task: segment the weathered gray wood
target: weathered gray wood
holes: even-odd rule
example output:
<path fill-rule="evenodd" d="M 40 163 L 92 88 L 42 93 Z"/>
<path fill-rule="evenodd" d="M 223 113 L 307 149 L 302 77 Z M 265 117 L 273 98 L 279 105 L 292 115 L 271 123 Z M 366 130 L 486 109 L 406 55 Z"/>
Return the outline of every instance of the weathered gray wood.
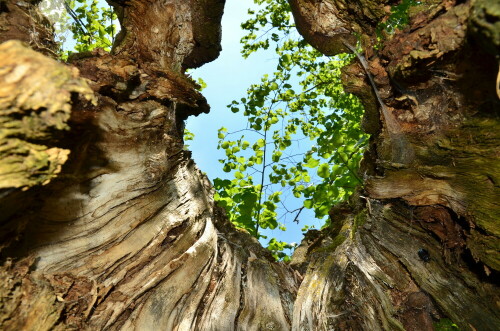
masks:
<path fill-rule="evenodd" d="M 60 136 L 46 136 L 52 147 L 72 152 L 61 171 L 49 171 L 51 183 L 20 192 L 12 185 L 0 194 L 0 230 L 3 265 L 0 269 L 0 328 L 22 330 L 76 329 L 171 330 L 433 330 L 433 322 L 448 317 L 464 330 L 494 330 L 500 323 L 498 282 L 499 262 L 499 187 L 499 102 L 496 95 L 498 40 L 491 37 L 492 25 L 485 20 L 488 0 L 462 3 L 426 1 L 412 9 L 410 27 L 386 40 L 376 53 L 373 49 L 376 23 L 387 15 L 387 4 L 378 1 L 302 0 L 290 1 L 299 30 L 312 45 L 328 55 L 347 50 L 344 42 L 355 43 L 352 33 L 361 34 L 365 60 L 379 95 L 378 101 L 362 67 L 356 62 L 344 69 L 343 78 L 349 91 L 359 95 L 367 111 L 363 126 L 373 135 L 361 170 L 366 182 L 348 202 L 331 209 L 331 226 L 308 234 L 289 264 L 276 263 L 255 238 L 231 225 L 222 210 L 214 205 L 210 183 L 196 167 L 182 141 L 183 119 L 209 111 L 207 103 L 183 69 L 196 67 L 218 56 L 223 1 L 114 1 L 125 29 L 111 55 L 99 50 L 75 57 L 67 68 L 13 42 L 0 45 L 5 54 L 21 53 L 23 61 L 3 63 L 10 71 L 23 64 L 38 68 L 20 84 L 1 85 L 0 100 L 18 100 L 35 86 L 49 95 L 44 101 L 61 108 L 62 123 L 68 122 L 71 129 Z M 0 40 L 12 39 L 12 33 L 41 52 L 28 30 L 12 25 L 17 14 L 29 19 L 33 4 L 8 1 L 9 14 Z M 386 116 L 379 116 L 382 104 L 398 124 L 404 143 L 387 130 Z M 59 69 L 74 85 L 65 86 L 53 72 Z M 14 109 L 11 103 L 5 103 L 2 113 Z M 73 95 L 69 114 L 69 91 L 79 92 Z M 12 92 L 2 99 L 5 86 Z M 418 255 L 423 248 L 429 258 Z M 87 83 L 78 78 L 76 67 Z"/>

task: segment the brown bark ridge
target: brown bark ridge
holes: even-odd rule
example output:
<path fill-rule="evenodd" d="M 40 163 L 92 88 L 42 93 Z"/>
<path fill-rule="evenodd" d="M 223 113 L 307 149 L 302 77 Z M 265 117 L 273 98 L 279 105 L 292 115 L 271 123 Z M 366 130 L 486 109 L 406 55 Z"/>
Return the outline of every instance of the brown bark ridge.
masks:
<path fill-rule="evenodd" d="M 45 18 L 36 5 L 40 0 L 13 1 L 9 0 L 2 0 L 0 3 L 0 43 L 9 40 L 18 40 L 29 44 L 31 48 L 41 53 L 50 57 L 57 58 L 58 45 L 54 40 L 54 31 L 49 20 Z"/>
<path fill-rule="evenodd" d="M 79 72 L 93 92 L 95 104 L 78 95 L 73 95 L 71 114 L 68 123 L 71 128 L 61 139 L 51 136 L 65 150 L 70 150 L 69 158 L 56 178 L 43 187 L 12 193 L 2 201 L 2 209 L 10 202 L 9 213 L 0 215 L 4 238 L 16 239 L 5 243 L 2 252 L 0 329 L 21 330 L 79 329 L 168 330 L 283 330 L 289 328 L 299 278 L 293 270 L 273 262 L 269 253 L 252 237 L 235 229 L 214 205 L 212 188 L 183 147 L 183 120 L 188 116 L 208 112 L 209 107 L 193 81 L 184 74 L 184 68 L 198 66 L 215 58 L 220 50 L 220 21 L 224 1 L 116 1 L 125 30 L 112 55 L 99 50 L 74 56 L 70 66 L 37 62 L 41 56 L 15 42 L 8 42 L 2 45 L 7 53 L 17 51 L 25 55 L 26 62 L 41 69 L 30 72 L 28 88 L 36 88 L 38 79 L 46 87 L 42 100 L 57 101 L 61 76 L 46 74 L 52 70 Z M 23 97 L 23 84 L 10 91 L 15 101 Z M 30 208 L 23 207 L 22 198 Z M 32 115 L 31 107 L 24 111 Z"/>
<path fill-rule="evenodd" d="M 2 143 L 0 167 L 0 189 L 21 188 L 47 183 L 60 171 L 69 154 L 69 150 L 56 147 L 50 148 L 42 144 L 44 141 L 50 143 L 54 133 L 69 129 L 67 124 L 71 111 L 70 99 L 72 93 L 91 99 L 93 94 L 86 82 L 78 77 L 78 70 L 74 68 L 69 68 L 25 47 L 18 41 L 7 41 L 0 46 L 0 59 L 2 66 L 0 73 L 0 80 L 2 87 L 0 94 L 0 116 Z"/>
<path fill-rule="evenodd" d="M 292 7 L 299 31 L 314 46 L 326 54 L 339 53 L 348 42 L 345 29 L 360 36 L 366 62 L 376 87 L 371 86 L 362 65 L 355 63 L 344 69 L 343 79 L 348 90 L 361 97 L 367 111 L 363 127 L 373 136 L 361 170 L 367 182 L 363 190 L 346 205 L 331 209 L 332 229 L 325 230 L 321 240 L 308 247 L 309 266 L 295 302 L 293 328 L 299 330 L 331 329 L 350 330 L 432 330 L 434 322 L 446 316 L 465 330 L 496 330 L 500 324 L 498 280 L 500 268 L 499 186 L 500 174 L 500 104 L 495 91 L 500 43 L 498 37 L 498 3 L 494 1 L 422 1 L 409 9 L 410 24 L 386 38 L 375 51 L 375 28 L 384 15 L 384 2 L 328 0 L 317 1 L 291 0 Z"/>
<path fill-rule="evenodd" d="M 499 173 L 499 103 L 495 93 L 499 41 L 493 1 L 423 1 L 411 10 L 411 25 L 387 39 L 377 51 L 372 51 L 376 23 L 384 18 L 391 1 L 291 0 L 298 29 L 310 43 L 328 55 L 347 50 L 356 40 L 351 33 L 362 35 L 364 54 L 375 83 L 376 95 L 358 62 L 344 69 L 343 78 L 348 89 L 361 97 L 367 109 L 363 127 L 373 136 L 361 170 L 367 182 L 347 203 L 331 209 L 331 227 L 309 234 L 296 251 L 291 266 L 275 262 L 255 239 L 233 227 L 220 209 L 214 206 L 212 189 L 206 177 L 198 170 L 182 143 L 183 119 L 209 111 L 209 106 L 183 69 L 198 66 L 215 58 L 220 50 L 220 21 L 224 2 L 219 0 L 114 0 L 124 29 L 111 54 L 99 50 L 73 57 L 70 66 L 57 63 L 13 41 L 0 45 L 0 111 L 2 132 L 23 119 L 36 126 L 17 125 L 24 130 L 11 136 L 2 134 L 1 143 L 16 139 L 70 152 L 67 161 L 61 160 L 56 172 L 29 161 L 22 163 L 26 174 L 50 175 L 50 183 L 45 180 L 17 186 L 11 184 L 0 196 L 0 233 L 2 266 L 0 270 L 0 329 L 13 330 L 89 329 L 128 330 L 432 330 L 434 321 L 447 317 L 465 330 L 494 330 L 500 325 L 498 279 L 499 265 L 498 190 Z M 30 31 L 14 24 L 34 13 L 35 3 L 9 0 L 0 4 L 0 18 L 4 18 L 0 39 L 19 39 L 39 51 Z M 6 61 L 17 53 L 22 61 Z M 4 155 L 30 156 L 14 151 Z M 15 31 L 14 38 L 4 31 Z"/>

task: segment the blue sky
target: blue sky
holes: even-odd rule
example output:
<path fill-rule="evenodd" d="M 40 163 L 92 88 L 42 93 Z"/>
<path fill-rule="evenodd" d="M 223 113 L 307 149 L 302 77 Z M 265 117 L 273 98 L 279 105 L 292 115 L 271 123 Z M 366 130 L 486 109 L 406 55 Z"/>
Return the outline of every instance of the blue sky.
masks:
<path fill-rule="evenodd" d="M 193 157 L 199 168 L 206 173 L 211 180 L 217 177 L 226 178 L 227 174 L 222 171 L 221 165 L 217 160 L 225 157 L 224 151 L 217 149 L 217 130 L 223 126 L 227 128 L 229 132 L 245 128 L 246 118 L 240 113 L 233 114 L 226 106 L 233 100 L 238 100 L 246 95 L 247 88 L 253 83 L 258 83 L 263 75 L 275 71 L 277 64 L 277 57 L 273 50 L 260 51 L 251 55 L 247 60 L 241 56 L 240 38 L 245 34 L 240 27 L 241 23 L 248 18 L 247 11 L 252 1 L 240 1 L 228 0 L 226 4 L 222 22 L 222 51 L 218 59 L 201 67 L 189 73 L 195 78 L 200 77 L 208 84 L 203 93 L 211 107 L 211 113 L 189 118 L 187 122 L 187 128 L 195 134 L 195 140 L 188 142 L 189 148 L 193 153 Z M 316 219 L 311 211 L 305 210 L 301 213 L 300 224 L 293 223 L 291 217 L 284 221 L 287 231 L 275 230 L 263 230 L 263 235 L 283 241 L 300 243 L 302 236 L 301 228 L 307 225 L 313 225 L 317 228 L 321 227 L 322 222 Z M 301 201 L 296 201 L 291 209 L 301 207 Z M 268 240 L 261 240 L 265 246 Z"/>
<path fill-rule="evenodd" d="M 222 21 L 222 52 L 216 60 L 189 73 L 195 78 L 201 77 L 207 84 L 207 88 L 202 91 L 211 106 L 211 112 L 197 117 L 190 117 L 187 121 L 187 127 L 195 136 L 194 140 L 188 143 L 194 159 L 200 169 L 207 174 L 211 180 L 218 177 L 232 179 L 228 174 L 222 171 L 222 166 L 218 160 L 225 157 L 224 151 L 217 150 L 218 139 L 217 135 L 219 127 L 225 126 L 229 132 L 245 129 L 247 119 L 240 113 L 233 114 L 226 106 L 233 100 L 238 100 L 246 95 L 246 90 L 251 84 L 260 82 L 261 77 L 265 74 L 271 74 L 277 67 L 277 56 L 273 50 L 260 51 L 251 55 L 247 60 L 241 56 L 240 38 L 246 33 L 241 29 L 240 24 L 249 17 L 247 13 L 249 6 L 255 7 L 252 0 L 227 0 Z M 269 238 L 260 240 L 265 247 L 269 239 L 273 238 L 290 243 L 294 242 L 300 243 L 302 236 L 301 230 L 305 225 L 321 227 L 322 221 L 316 219 L 311 211 L 304 209 L 300 215 L 300 224 L 292 223 L 293 217 L 289 215 L 279 221 L 286 226 L 287 231 L 265 229 L 260 232 Z M 284 193 L 289 210 L 301 207 L 302 201 Z M 49 8 L 56 8 L 53 13 L 63 10 L 62 3 L 49 2 Z M 65 48 L 71 48 L 75 45 L 68 32 L 66 36 Z M 99 0 L 99 6 L 107 6 L 103 0 Z"/>

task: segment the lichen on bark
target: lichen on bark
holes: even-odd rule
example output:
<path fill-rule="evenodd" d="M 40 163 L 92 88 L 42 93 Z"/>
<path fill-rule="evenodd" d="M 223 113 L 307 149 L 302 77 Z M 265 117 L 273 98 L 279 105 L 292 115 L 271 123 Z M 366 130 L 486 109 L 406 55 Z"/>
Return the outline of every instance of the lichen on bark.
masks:
<path fill-rule="evenodd" d="M 69 154 L 69 150 L 54 146 L 48 146 L 43 143 L 53 144 L 53 139 L 60 131 L 69 130 L 68 121 L 71 111 L 70 101 L 72 93 L 79 94 L 88 99 L 92 98 L 93 94 L 85 81 L 79 77 L 78 70 L 69 68 L 26 47 L 19 41 L 9 41 L 0 45 L 0 61 L 2 65 L 0 72 L 0 82 L 2 86 L 0 90 L 0 189 L 19 188 L 28 188 L 35 185 L 46 184 L 59 173 Z"/>
<path fill-rule="evenodd" d="M 366 218 L 362 226 L 356 226 L 355 237 L 350 236 L 337 247 L 331 258 L 338 267 L 324 281 L 336 279 L 339 292 L 330 294 L 332 298 L 340 296 L 346 299 L 330 307 L 325 303 L 323 307 L 332 312 L 311 316 L 303 315 L 301 327 L 321 328 L 323 324 L 342 329 L 381 329 L 432 330 L 432 322 L 447 316 L 464 329 L 493 330 L 500 317 L 494 293 L 497 289 L 499 235 L 496 223 L 499 207 L 496 197 L 500 194 L 497 183 L 499 146 L 498 116 L 500 105 L 494 90 L 498 64 L 491 52 L 485 51 L 483 38 L 496 23 L 478 23 L 476 16 L 484 17 L 486 2 L 433 2 L 410 11 L 410 24 L 379 44 L 375 50 L 374 27 L 358 30 L 370 20 L 367 13 L 354 16 L 344 14 L 357 9 L 356 3 L 340 14 L 340 4 L 336 7 L 329 1 L 316 2 L 317 9 L 307 9 L 310 3 L 303 0 L 304 8 L 293 7 L 297 21 L 306 20 L 309 24 L 297 24 L 299 30 L 313 46 L 326 53 L 345 51 L 338 46 L 346 31 L 335 34 L 320 27 L 323 21 L 339 21 L 359 34 L 370 71 L 382 100 L 378 100 L 366 77 L 363 67 L 355 63 L 344 69 L 343 79 L 348 91 L 359 96 L 367 110 L 363 125 L 373 136 L 361 169 L 366 179 L 365 187 L 350 212 L 336 208 L 331 211 L 337 214 L 336 227 L 345 226 L 364 204 Z M 394 143 L 384 117 L 376 109 L 386 106 L 396 120 L 412 154 L 410 162 L 394 163 Z M 314 260 L 314 251 L 300 259 L 312 260 L 296 301 L 301 302 L 302 290 L 327 262 Z M 339 235 L 325 229 L 318 240 L 308 246 L 329 248 Z M 431 252 L 431 263 L 420 261 L 417 253 L 421 248 Z M 367 1 L 364 6 L 372 13 L 380 12 L 370 7 L 377 4 Z M 361 314 L 339 314 L 350 310 L 357 306 Z M 330 11 L 322 11 L 318 8 L 328 2 Z M 359 285 L 364 289 L 364 295 L 355 293 Z M 310 16 L 308 12 L 324 14 L 319 17 Z M 488 29 L 479 34 L 481 24 Z"/>
<path fill-rule="evenodd" d="M 53 145 L 62 141 L 71 154 L 60 174 L 46 186 L 1 197 L 0 232 L 2 254 L 0 328 L 48 329 L 225 330 L 433 330 L 433 322 L 447 317 L 466 330 L 492 330 L 500 323 L 498 287 L 498 201 L 498 102 L 494 87 L 498 64 L 491 52 L 483 52 L 479 22 L 468 20 L 482 2 L 427 1 L 410 13 L 410 24 L 373 50 L 376 26 L 392 2 L 362 1 L 291 1 L 298 29 L 313 46 L 330 55 L 347 49 L 344 42 L 355 43 L 352 32 L 360 33 L 365 57 L 380 97 L 376 96 L 363 67 L 355 62 L 343 70 L 343 81 L 366 105 L 365 129 L 372 134 L 361 170 L 366 183 L 344 204 L 331 208 L 331 226 L 308 233 L 289 264 L 277 263 L 255 238 L 231 225 L 222 209 L 213 204 L 213 188 L 182 147 L 183 121 L 188 116 L 207 112 L 210 108 L 184 70 L 214 59 L 220 50 L 220 23 L 223 1 L 211 0 L 194 2 L 147 0 L 113 1 L 125 29 L 110 55 L 100 50 L 72 57 L 69 68 L 31 54 L 28 61 L 35 73 L 46 73 L 45 78 L 67 77 L 48 84 L 24 76 L 29 99 L 8 98 L 8 104 L 36 100 L 40 91 L 63 91 L 61 98 L 42 105 L 47 109 L 31 112 L 35 106 L 19 107 L 19 113 L 44 117 L 26 122 L 38 128 L 22 133 Z M 394 143 L 380 110 L 383 105 L 392 114 L 406 140 L 398 149 L 412 148 L 412 158 L 405 163 L 394 162 Z M 68 104 L 72 89 L 90 96 L 76 81 L 76 67 L 96 97 L 96 104 L 77 96 Z M 51 134 L 60 127 L 60 137 Z"/>

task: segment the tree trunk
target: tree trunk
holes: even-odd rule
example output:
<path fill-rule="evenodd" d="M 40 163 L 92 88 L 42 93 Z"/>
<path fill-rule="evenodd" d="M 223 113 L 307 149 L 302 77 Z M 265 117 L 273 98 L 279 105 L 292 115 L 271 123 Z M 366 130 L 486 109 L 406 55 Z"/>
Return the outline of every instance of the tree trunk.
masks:
<path fill-rule="evenodd" d="M 350 41 L 344 36 L 354 33 L 360 35 L 369 71 L 376 86 L 371 86 L 362 65 L 355 63 L 344 69 L 343 80 L 347 90 L 358 95 L 365 106 L 364 129 L 373 136 L 361 169 L 366 181 L 363 190 L 347 204 L 331 209 L 332 229 L 324 232 L 307 258 L 311 261 L 294 306 L 294 327 L 313 330 L 325 324 L 334 329 L 373 330 L 383 329 L 432 330 L 434 321 L 447 317 L 466 330 L 496 330 L 500 324 L 498 297 L 499 245 L 500 147 L 499 101 L 495 89 L 500 50 L 498 4 L 494 1 L 423 1 L 409 9 L 410 25 L 385 40 L 378 51 L 374 51 L 376 26 L 387 14 L 385 4 L 371 1 L 319 1 L 295 0 L 291 2 L 299 31 L 315 47 L 329 55 L 342 51 Z M 324 275 L 325 279 L 318 287 L 317 276 Z"/>
<path fill-rule="evenodd" d="M 361 168 L 366 183 L 347 203 L 331 208 L 331 227 L 309 234 L 295 252 L 291 264 L 276 263 L 258 241 L 230 224 L 221 209 L 214 205 L 210 183 L 197 168 L 182 143 L 183 122 L 188 116 L 210 111 L 208 105 L 184 71 L 215 59 L 220 51 L 220 21 L 225 1 L 139 0 L 114 0 L 123 28 L 111 55 L 99 50 L 73 57 L 68 67 L 34 51 L 51 56 L 52 44 L 33 31 L 49 31 L 33 3 L 10 0 L 0 3 L 0 40 L 17 39 L 29 43 L 32 49 L 14 40 L 0 44 L 0 156 L 0 238 L 2 255 L 0 329 L 18 330 L 81 329 L 195 330 L 433 330 L 433 323 L 447 317 L 464 330 L 495 330 L 500 323 L 498 277 L 500 269 L 499 188 L 499 110 L 497 74 L 500 44 L 498 5 L 493 1 L 424 1 L 410 9 L 410 26 L 397 32 L 374 51 L 376 25 L 385 15 L 390 1 L 291 0 L 298 31 L 315 47 L 329 55 L 348 50 L 356 40 L 352 35 L 361 35 L 368 70 L 374 81 L 373 87 L 362 65 L 354 61 L 342 74 L 347 89 L 361 97 L 366 111 L 363 126 L 372 137 Z"/>

